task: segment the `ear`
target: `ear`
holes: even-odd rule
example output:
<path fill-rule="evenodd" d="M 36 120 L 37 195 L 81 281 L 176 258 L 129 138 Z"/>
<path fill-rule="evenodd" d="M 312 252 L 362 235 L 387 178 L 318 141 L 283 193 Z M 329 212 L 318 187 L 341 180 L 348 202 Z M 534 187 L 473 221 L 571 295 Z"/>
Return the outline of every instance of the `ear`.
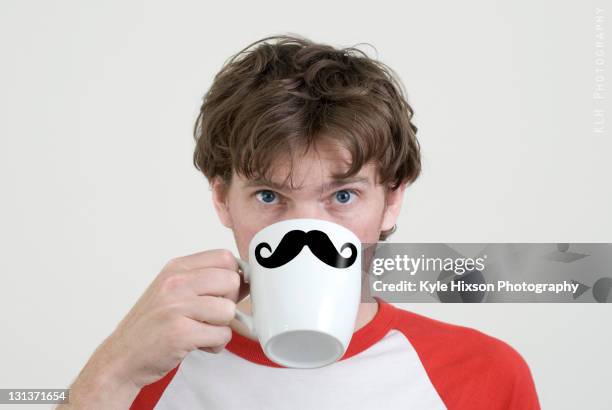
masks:
<path fill-rule="evenodd" d="M 211 182 L 210 187 L 211 187 L 213 204 L 221 223 L 228 228 L 233 229 L 233 224 L 231 214 L 229 210 L 228 202 L 229 190 L 230 186 L 220 177 L 216 175 Z"/>
<path fill-rule="evenodd" d="M 386 195 L 386 202 L 385 209 L 383 215 L 381 227 L 380 229 L 383 231 L 392 229 L 398 218 L 401 208 L 403 200 L 406 184 L 403 183 L 395 190 L 388 189 Z"/>

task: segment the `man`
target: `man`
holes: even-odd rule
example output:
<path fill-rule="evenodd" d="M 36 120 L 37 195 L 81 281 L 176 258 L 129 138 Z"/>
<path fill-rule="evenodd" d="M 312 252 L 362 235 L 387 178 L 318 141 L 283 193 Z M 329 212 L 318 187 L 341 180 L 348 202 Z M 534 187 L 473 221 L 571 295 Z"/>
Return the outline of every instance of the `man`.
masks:
<path fill-rule="evenodd" d="M 540 409 L 529 367 L 511 346 L 478 331 L 437 321 L 397 308 L 383 301 L 361 304 L 350 345 L 342 360 L 317 369 L 289 369 L 271 362 L 234 316 L 236 308 L 250 314 L 249 287 L 242 279 L 234 256 L 227 250 L 215 249 L 173 259 L 163 269 L 114 332 L 98 348 L 71 387 L 71 400 L 73 408 L 192 409 L 376 408 L 393 409 Z M 365 244 L 386 239 L 395 229 L 406 186 L 420 174 L 420 154 L 410 105 L 391 69 L 354 48 L 338 49 L 298 37 L 274 36 L 249 45 L 226 63 L 206 95 L 196 122 L 194 164 L 210 181 L 214 206 L 222 224 L 233 231 L 241 259 L 247 255 L 249 241 L 257 231 L 279 220 L 303 217 L 330 220 L 351 229 Z"/>

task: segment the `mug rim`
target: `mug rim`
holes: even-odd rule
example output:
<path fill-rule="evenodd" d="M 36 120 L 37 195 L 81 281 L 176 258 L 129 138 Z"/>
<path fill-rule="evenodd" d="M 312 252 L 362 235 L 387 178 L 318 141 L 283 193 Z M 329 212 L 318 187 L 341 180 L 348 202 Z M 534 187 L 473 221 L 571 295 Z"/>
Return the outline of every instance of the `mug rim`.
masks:
<path fill-rule="evenodd" d="M 343 230 L 347 233 L 353 236 L 355 240 L 357 240 L 360 245 L 361 241 L 359 238 L 353 231 L 346 227 L 335 222 L 323 219 L 313 218 L 290 218 L 279 221 L 273 223 L 264 227 L 255 233 L 249 243 L 249 249 L 254 241 L 262 234 L 268 229 L 272 229 L 277 226 L 281 224 L 293 222 L 313 222 L 330 224 Z"/>

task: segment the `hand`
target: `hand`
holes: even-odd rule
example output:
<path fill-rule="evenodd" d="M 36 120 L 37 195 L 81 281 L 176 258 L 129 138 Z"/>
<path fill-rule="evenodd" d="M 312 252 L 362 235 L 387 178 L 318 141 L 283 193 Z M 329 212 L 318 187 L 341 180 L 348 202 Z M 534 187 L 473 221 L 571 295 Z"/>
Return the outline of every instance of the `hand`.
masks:
<path fill-rule="evenodd" d="M 220 352 L 231 339 L 231 329 L 228 325 L 235 317 L 236 303 L 244 298 L 249 292 L 249 286 L 238 272 L 238 265 L 233 254 L 226 249 L 216 249 L 172 259 L 168 262 L 114 331 L 96 350 L 72 387 L 71 400 L 80 394 L 87 395 L 86 391 L 79 392 L 79 386 L 88 391 L 98 383 L 110 388 L 128 385 L 132 387 L 125 400 L 133 400 L 139 389 L 158 380 L 178 365 L 189 352 L 198 349 L 212 353 Z M 100 390 L 98 396 L 104 396 Z"/>

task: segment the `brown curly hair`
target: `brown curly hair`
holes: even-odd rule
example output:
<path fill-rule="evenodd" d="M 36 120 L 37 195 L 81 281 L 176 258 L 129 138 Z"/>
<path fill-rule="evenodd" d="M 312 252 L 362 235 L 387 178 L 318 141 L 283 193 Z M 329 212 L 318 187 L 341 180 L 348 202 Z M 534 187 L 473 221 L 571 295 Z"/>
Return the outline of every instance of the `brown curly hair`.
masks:
<path fill-rule="evenodd" d="M 337 49 L 327 44 L 317 43 L 298 35 L 275 35 L 256 41 L 231 57 L 216 75 L 212 85 L 205 95 L 194 127 L 195 149 L 193 157 L 194 166 L 204 174 L 209 181 L 219 175 L 229 187 L 233 171 L 247 178 L 266 177 L 279 154 L 293 151 L 294 147 L 302 147 L 307 151 L 320 137 L 332 138 L 348 150 L 352 157 L 351 167 L 338 178 L 354 176 L 368 161 L 376 164 L 379 180 L 388 189 L 396 190 L 402 183 L 412 183 L 421 173 L 420 146 L 416 138 L 417 128 L 411 121 L 414 113 L 406 98 L 403 86 L 393 70 L 355 47 Z M 381 232 L 379 240 L 385 240 L 395 229 Z"/>

